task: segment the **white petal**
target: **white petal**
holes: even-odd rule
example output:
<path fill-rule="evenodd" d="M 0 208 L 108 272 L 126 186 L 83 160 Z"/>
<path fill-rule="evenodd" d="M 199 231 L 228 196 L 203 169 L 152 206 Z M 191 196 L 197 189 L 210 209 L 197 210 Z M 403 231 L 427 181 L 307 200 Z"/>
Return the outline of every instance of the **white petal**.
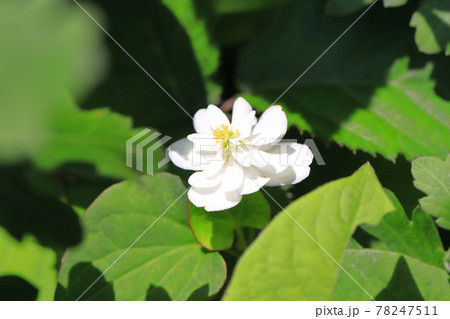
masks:
<path fill-rule="evenodd" d="M 217 106 L 213 105 L 209 105 L 207 109 L 207 113 L 208 121 L 210 126 L 213 130 L 215 129 L 222 124 L 228 125 L 229 127 L 230 123 L 227 117 Z"/>
<path fill-rule="evenodd" d="M 255 111 L 251 111 L 247 116 L 235 122 L 233 121 L 232 123 L 233 129 L 237 129 L 239 132 L 239 139 L 245 139 L 247 138 L 251 135 L 256 112 Z"/>
<path fill-rule="evenodd" d="M 242 144 L 241 146 L 237 147 L 236 151 L 232 153 L 233 158 L 240 164 L 245 167 L 248 167 L 252 165 L 258 167 L 264 167 L 270 164 L 269 159 L 269 154 L 259 149 L 262 147 L 258 145 L 258 148 L 254 147 L 250 144 Z"/>
<path fill-rule="evenodd" d="M 195 151 L 199 151 L 200 152 L 204 151 L 209 152 L 213 152 L 217 151 L 218 145 L 212 135 L 194 133 L 187 136 L 187 139 L 194 143 Z"/>
<path fill-rule="evenodd" d="M 193 156 L 193 143 L 186 138 L 184 138 L 175 142 L 168 147 L 168 155 L 173 163 L 177 166 L 183 169 L 190 170 L 202 170 L 207 166 L 203 163 L 202 163 Z"/>
<path fill-rule="evenodd" d="M 238 129 L 240 133 L 240 138 L 246 138 L 250 136 L 252 128 L 256 124 L 257 120 L 255 114 L 255 112 L 247 101 L 241 97 L 240 97 L 235 100 L 233 107 L 232 120 L 232 125 L 234 129 Z"/>
<path fill-rule="evenodd" d="M 253 110 L 250 104 L 243 98 L 242 97 L 238 97 L 235 101 L 233 105 L 232 118 L 232 123 L 236 123 L 245 118 L 249 113 L 253 111 Z"/>
<path fill-rule="evenodd" d="M 231 208 L 235 206 L 241 201 L 242 197 L 237 191 L 231 192 L 225 192 L 218 186 L 211 188 L 203 189 L 192 187 L 188 190 L 188 198 L 195 206 L 200 207 L 204 207 L 206 211 L 218 211 L 227 209 Z"/>
<path fill-rule="evenodd" d="M 193 122 L 194 128 L 197 133 L 204 134 L 211 134 L 212 131 L 210 126 L 209 123 L 207 115 L 207 110 L 205 109 L 199 109 L 195 114 L 193 118 Z"/>
<path fill-rule="evenodd" d="M 256 192 L 262 187 L 269 182 L 270 178 L 264 177 L 261 172 L 260 172 L 255 168 L 250 166 L 250 167 L 244 169 L 244 181 L 242 186 L 240 190 L 240 195 L 245 195 L 250 194 Z"/>
<path fill-rule="evenodd" d="M 300 182 L 309 176 L 310 170 L 310 166 L 304 167 L 299 167 L 289 166 L 282 172 L 277 174 L 270 177 L 270 181 L 265 185 L 270 186 L 291 185 L 296 184 Z"/>
<path fill-rule="evenodd" d="M 237 163 L 234 163 L 234 165 L 228 164 L 224 173 L 224 177 L 223 181 L 221 185 L 221 189 L 226 192 L 235 191 L 241 188 L 242 185 L 244 180 L 244 171 L 242 166 Z"/>
<path fill-rule="evenodd" d="M 285 114 L 282 110 L 281 106 L 276 105 L 270 107 L 263 113 L 258 122 L 254 128 L 252 134 L 252 144 L 256 145 L 273 144 L 278 142 L 285 134 L 287 130 L 287 118 Z"/>
<path fill-rule="evenodd" d="M 226 161 L 220 158 L 215 158 L 217 159 L 213 160 L 209 163 L 207 165 L 203 171 L 204 176 L 208 178 L 211 178 L 218 174 L 224 167 Z"/>
<path fill-rule="evenodd" d="M 268 174 L 264 171 L 265 176 L 270 177 L 270 181 L 266 184 L 268 186 L 289 185 L 298 183 L 308 177 L 310 172 L 310 165 L 313 159 L 313 155 L 308 146 L 295 143 L 287 143 L 283 144 L 280 144 L 281 149 L 286 149 L 286 152 L 279 154 L 279 166 L 284 167 L 283 171 L 272 174 Z"/>
<path fill-rule="evenodd" d="M 223 182 L 224 176 L 223 172 L 225 171 L 225 165 L 222 170 L 217 173 L 216 175 L 211 177 L 207 177 L 203 172 L 197 172 L 193 174 L 189 177 L 188 182 L 191 186 L 198 188 L 209 188 L 214 187 Z"/>

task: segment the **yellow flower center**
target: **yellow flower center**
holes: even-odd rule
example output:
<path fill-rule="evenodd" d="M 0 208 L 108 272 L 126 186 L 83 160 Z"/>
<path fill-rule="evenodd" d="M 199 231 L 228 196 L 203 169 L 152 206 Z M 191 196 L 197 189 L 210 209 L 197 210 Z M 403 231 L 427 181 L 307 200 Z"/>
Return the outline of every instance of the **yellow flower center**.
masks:
<path fill-rule="evenodd" d="M 213 132 L 214 139 L 216 140 L 216 143 L 218 143 L 222 149 L 226 151 L 229 150 L 230 142 L 229 140 L 233 138 L 238 138 L 240 134 L 238 130 L 231 130 L 229 126 L 224 124 L 221 124 L 219 128 L 218 126 Z"/>

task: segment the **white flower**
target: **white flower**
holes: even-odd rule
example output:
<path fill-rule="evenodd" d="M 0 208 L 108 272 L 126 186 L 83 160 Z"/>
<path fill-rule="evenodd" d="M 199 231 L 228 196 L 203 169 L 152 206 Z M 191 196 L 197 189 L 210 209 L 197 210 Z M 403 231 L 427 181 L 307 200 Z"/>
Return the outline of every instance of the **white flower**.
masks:
<path fill-rule="evenodd" d="M 287 143 L 281 141 L 287 130 L 287 118 L 281 107 L 277 105 L 269 107 L 257 121 L 255 112 L 247 101 L 241 97 L 234 101 L 231 124 L 225 114 L 217 106 L 209 105 L 207 109 L 200 109 L 194 116 L 194 127 L 196 132 L 174 143 L 169 147 L 168 154 L 173 163 L 182 169 L 199 171 L 191 175 L 188 181 L 191 186 L 188 192 L 189 200 L 198 207 L 203 207 L 208 211 L 215 211 L 227 209 L 233 207 L 239 203 L 244 195 L 256 192 L 264 185 L 271 186 L 295 184 L 306 178 L 309 174 L 313 155 L 308 146 L 293 142 Z"/>

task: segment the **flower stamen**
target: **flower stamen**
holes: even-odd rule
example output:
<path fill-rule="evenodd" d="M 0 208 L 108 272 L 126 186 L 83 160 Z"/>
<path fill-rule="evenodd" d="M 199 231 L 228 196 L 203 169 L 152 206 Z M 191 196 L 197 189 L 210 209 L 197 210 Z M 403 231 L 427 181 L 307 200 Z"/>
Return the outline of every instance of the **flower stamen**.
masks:
<path fill-rule="evenodd" d="M 239 137 L 240 133 L 238 130 L 232 130 L 228 125 L 222 124 L 216 128 L 213 132 L 214 139 L 215 139 L 217 144 L 219 144 L 220 148 L 225 151 L 228 152 L 230 144 L 230 139 Z"/>

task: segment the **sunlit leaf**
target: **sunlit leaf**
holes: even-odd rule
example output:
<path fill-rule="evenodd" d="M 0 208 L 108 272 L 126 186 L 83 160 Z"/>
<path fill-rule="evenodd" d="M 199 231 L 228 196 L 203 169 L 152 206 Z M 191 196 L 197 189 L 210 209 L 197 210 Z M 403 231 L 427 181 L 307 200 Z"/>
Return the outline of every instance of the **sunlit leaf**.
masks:
<path fill-rule="evenodd" d="M 429 264 L 417 259 L 394 252 L 388 251 L 381 251 L 369 249 L 347 249 L 344 254 L 342 265 L 345 270 L 376 300 L 450 300 L 450 286 L 448 282 L 448 274 L 444 269 Z M 369 296 L 361 289 L 355 289 L 355 283 L 346 273 L 342 272 L 339 275 L 332 298 L 334 300 L 371 300 Z"/>
<path fill-rule="evenodd" d="M 209 76 L 216 71 L 219 63 L 219 49 L 212 44 L 209 33 L 210 29 L 210 24 L 212 16 L 212 6 L 206 1 L 200 2 L 193 0 L 180 0 L 176 1 L 166 0 L 161 1 L 168 7 L 177 18 L 184 28 L 190 38 L 193 48 L 194 53 L 205 77 Z"/>
<path fill-rule="evenodd" d="M 413 211 L 411 222 L 407 217 L 400 203 L 393 193 L 388 190 L 388 194 L 391 200 L 396 205 L 396 210 L 385 215 L 379 224 L 375 226 L 363 226 L 364 230 L 381 240 L 386 247 L 390 250 L 408 256 L 413 257 L 422 261 L 438 267 L 443 268 L 444 249 L 436 227 L 431 217 L 426 214 L 418 207 Z"/>
<path fill-rule="evenodd" d="M 395 209 L 379 183 L 370 165 L 366 164 L 351 176 L 331 182 L 300 198 L 288 206 L 286 210 L 294 220 L 289 217 L 285 212 L 281 212 L 263 231 L 240 259 L 235 269 L 230 283 L 224 297 L 227 300 L 328 300 L 333 292 L 334 284 L 340 269 L 327 253 L 319 247 L 318 242 L 335 260 L 340 261 L 353 232 L 360 223 L 376 225 L 387 212 Z M 317 243 L 306 234 L 307 231 Z"/>
<path fill-rule="evenodd" d="M 428 196 L 420 200 L 420 204 L 424 211 L 433 216 L 437 217 L 436 223 L 443 228 L 450 229 L 450 154 L 444 161 L 436 157 L 424 157 L 414 160 L 412 166 L 412 173 L 414 177 L 414 186 L 428 195 Z"/>

